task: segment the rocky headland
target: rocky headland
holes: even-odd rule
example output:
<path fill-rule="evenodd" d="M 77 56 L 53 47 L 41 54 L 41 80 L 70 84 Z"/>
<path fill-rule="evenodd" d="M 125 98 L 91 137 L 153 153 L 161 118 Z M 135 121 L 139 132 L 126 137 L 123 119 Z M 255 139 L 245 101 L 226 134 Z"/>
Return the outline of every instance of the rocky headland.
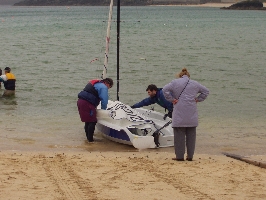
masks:
<path fill-rule="evenodd" d="M 221 9 L 238 10 L 266 10 L 265 6 L 264 8 L 263 5 L 263 3 L 259 1 L 255 0 L 251 1 L 244 1 L 236 3 L 228 7 L 222 7 Z"/>

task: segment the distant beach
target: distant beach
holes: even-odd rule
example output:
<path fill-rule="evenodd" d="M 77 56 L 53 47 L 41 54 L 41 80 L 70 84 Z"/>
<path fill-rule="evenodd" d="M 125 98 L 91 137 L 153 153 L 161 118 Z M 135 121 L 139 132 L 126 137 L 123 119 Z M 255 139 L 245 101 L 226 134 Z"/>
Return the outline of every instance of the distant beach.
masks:
<path fill-rule="evenodd" d="M 195 6 L 202 7 L 228 7 L 232 5 L 234 3 L 207 3 L 203 4 L 199 4 Z"/>
<path fill-rule="evenodd" d="M 183 6 L 198 7 L 227 7 L 232 5 L 234 3 L 207 3 L 203 4 L 187 4 L 171 5 L 150 5 L 153 6 Z"/>
<path fill-rule="evenodd" d="M 195 4 L 179 5 L 176 6 L 185 6 L 200 7 L 213 7 L 215 8 L 228 7 L 234 4 L 235 3 L 207 3 L 203 4 Z M 263 7 L 266 7 L 266 3 L 263 3 Z"/>

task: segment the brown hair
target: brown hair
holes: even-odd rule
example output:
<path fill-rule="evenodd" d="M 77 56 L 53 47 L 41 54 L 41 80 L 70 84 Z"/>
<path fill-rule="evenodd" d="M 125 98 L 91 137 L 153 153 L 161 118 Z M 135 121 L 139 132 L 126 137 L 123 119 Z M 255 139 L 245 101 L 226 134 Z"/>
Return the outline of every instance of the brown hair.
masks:
<path fill-rule="evenodd" d="M 152 84 L 150 86 L 149 84 L 146 90 L 146 91 L 150 90 L 151 91 L 155 91 L 153 90 L 157 91 L 158 89 L 156 85 Z"/>
<path fill-rule="evenodd" d="M 110 85 L 110 89 L 113 85 L 113 80 L 110 78 L 106 78 L 102 80 L 104 82 Z"/>
<path fill-rule="evenodd" d="M 179 78 L 180 78 L 184 75 L 188 75 L 186 76 L 190 77 L 190 75 L 186 68 L 183 68 L 181 72 L 178 74 L 175 75 Z"/>

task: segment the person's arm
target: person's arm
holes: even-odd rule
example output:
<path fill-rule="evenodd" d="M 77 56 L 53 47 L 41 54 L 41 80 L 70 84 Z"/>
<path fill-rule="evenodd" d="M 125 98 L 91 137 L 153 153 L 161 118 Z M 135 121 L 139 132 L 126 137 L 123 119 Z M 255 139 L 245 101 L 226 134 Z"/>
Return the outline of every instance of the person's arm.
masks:
<path fill-rule="evenodd" d="M 141 101 L 140 102 L 135 104 L 132 106 L 130 107 L 135 108 L 139 108 L 144 106 L 148 106 L 155 103 L 156 102 L 151 99 L 153 98 L 148 97 L 150 98 L 146 98 Z"/>
<path fill-rule="evenodd" d="M 0 78 L 0 82 L 8 81 L 7 80 L 7 79 L 6 75 L 1 75 Z"/>
<path fill-rule="evenodd" d="M 200 93 L 198 97 L 196 98 L 196 102 L 201 102 L 205 100 L 209 94 L 209 90 L 204 86 L 200 84 L 199 85 L 199 93 Z"/>
<path fill-rule="evenodd" d="M 107 87 L 105 88 L 101 88 L 100 91 L 99 96 L 101 100 L 101 109 L 107 110 L 105 109 L 107 109 L 108 99 L 108 89 Z"/>
<path fill-rule="evenodd" d="M 98 93 L 99 97 L 101 101 L 101 109 L 107 110 L 105 109 L 107 109 L 108 99 L 108 90 L 107 86 L 102 83 L 98 83 L 94 85 L 94 86 Z"/>

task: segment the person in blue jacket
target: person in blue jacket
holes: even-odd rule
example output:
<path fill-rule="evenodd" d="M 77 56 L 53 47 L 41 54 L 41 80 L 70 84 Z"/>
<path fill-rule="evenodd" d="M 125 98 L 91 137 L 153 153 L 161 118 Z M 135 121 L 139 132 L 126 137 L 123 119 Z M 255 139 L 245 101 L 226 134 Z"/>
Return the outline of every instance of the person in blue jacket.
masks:
<path fill-rule="evenodd" d="M 106 78 L 102 80 L 91 80 L 85 87 L 78 95 L 78 99 L 77 104 L 80 117 L 81 121 L 86 123 L 85 124 L 85 129 L 86 135 L 88 142 L 94 142 L 94 141 L 93 137 L 95 128 L 97 121 L 96 114 L 96 110 L 97 106 L 101 103 L 101 109 L 102 109 L 106 110 L 108 102 L 108 89 L 110 89 L 113 85 L 113 80 L 110 78 Z"/>
<path fill-rule="evenodd" d="M 150 97 L 144 99 L 138 103 L 137 103 L 130 107 L 135 108 L 139 108 L 144 106 L 148 106 L 156 103 L 167 110 L 168 110 L 168 114 L 165 114 L 164 118 L 165 120 L 167 116 L 171 118 L 172 118 L 173 104 L 165 99 L 162 89 L 163 88 L 157 88 L 157 86 L 153 84 L 150 85 L 149 84 L 146 90 L 148 94 Z"/>

